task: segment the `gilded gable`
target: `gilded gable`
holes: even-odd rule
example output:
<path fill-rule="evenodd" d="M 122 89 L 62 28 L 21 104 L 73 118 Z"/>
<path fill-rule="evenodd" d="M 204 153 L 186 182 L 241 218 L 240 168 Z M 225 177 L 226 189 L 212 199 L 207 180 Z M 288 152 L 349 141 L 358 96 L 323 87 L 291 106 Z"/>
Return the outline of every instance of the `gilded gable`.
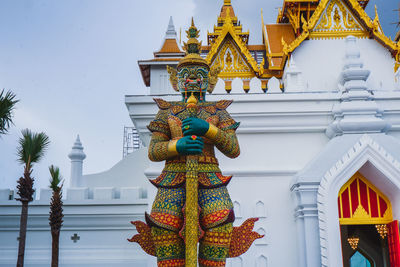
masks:
<path fill-rule="evenodd" d="M 227 36 L 221 47 L 214 58 L 214 59 L 211 63 L 211 67 L 220 67 L 221 71 L 219 75 L 220 78 L 243 77 L 254 77 L 254 73 L 251 68 L 247 62 L 243 57 L 238 49 L 234 43 L 231 37 Z"/>
<path fill-rule="evenodd" d="M 348 7 L 340 0 L 331 0 L 327 5 L 315 26 L 311 31 L 311 37 L 338 37 L 350 35 L 367 36 L 368 33 L 361 24 Z"/>

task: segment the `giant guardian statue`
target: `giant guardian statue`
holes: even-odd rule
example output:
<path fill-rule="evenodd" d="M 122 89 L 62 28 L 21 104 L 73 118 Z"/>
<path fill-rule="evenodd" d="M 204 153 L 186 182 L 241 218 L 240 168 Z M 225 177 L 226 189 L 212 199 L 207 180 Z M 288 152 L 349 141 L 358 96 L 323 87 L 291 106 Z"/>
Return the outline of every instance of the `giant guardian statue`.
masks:
<path fill-rule="evenodd" d="M 239 125 L 226 110 L 233 101 L 225 100 L 214 102 L 206 101 L 206 92 L 211 93 L 216 85 L 219 69 L 212 69 L 200 55 L 201 43 L 197 40 L 199 33 L 192 20 L 192 24 L 187 33 L 188 40 L 185 44 L 186 55 L 179 63 L 176 69 L 168 67 L 172 87 L 183 95 L 180 101 L 170 102 L 160 99 L 154 99 L 160 110 L 148 127 L 152 134 L 148 150 L 150 161 L 165 161 L 165 166 L 161 174 L 155 179 L 150 181 L 158 190 L 150 214 L 145 213 L 146 223 L 139 221 L 132 222 L 139 232 L 128 241 L 139 243 L 146 253 L 157 257 L 158 267 L 196 267 L 198 260 L 199 266 L 225 266 L 226 258 L 239 256 L 248 250 L 254 240 L 263 236 L 252 231 L 256 218 L 247 219 L 240 227 L 233 227 L 234 217 L 233 205 L 226 187 L 232 177 L 221 174 L 215 152 L 215 147 L 229 158 L 239 157 L 240 150 L 235 131 Z"/>

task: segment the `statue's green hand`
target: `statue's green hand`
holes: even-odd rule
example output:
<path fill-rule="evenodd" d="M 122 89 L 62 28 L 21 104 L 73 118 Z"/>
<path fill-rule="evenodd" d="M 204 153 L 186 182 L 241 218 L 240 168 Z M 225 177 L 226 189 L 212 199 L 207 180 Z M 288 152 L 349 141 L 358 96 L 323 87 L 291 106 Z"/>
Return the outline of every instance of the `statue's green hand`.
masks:
<path fill-rule="evenodd" d="M 209 127 L 209 123 L 204 120 L 197 118 L 188 118 L 182 121 L 182 129 L 184 136 L 194 135 L 203 136 L 208 131 Z"/>
<path fill-rule="evenodd" d="M 197 136 L 192 135 L 194 136 L 185 136 L 178 140 L 176 144 L 176 148 L 179 154 L 184 155 L 190 155 L 201 154 L 204 146 L 204 142 L 202 138 Z"/>

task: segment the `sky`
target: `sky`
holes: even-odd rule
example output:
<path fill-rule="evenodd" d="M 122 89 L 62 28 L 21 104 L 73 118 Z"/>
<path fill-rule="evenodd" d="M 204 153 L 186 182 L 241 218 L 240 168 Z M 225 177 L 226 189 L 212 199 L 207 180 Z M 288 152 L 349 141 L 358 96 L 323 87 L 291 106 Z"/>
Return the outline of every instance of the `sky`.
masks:
<path fill-rule="evenodd" d="M 154 51 L 160 48 L 170 16 L 172 16 L 178 33 L 181 27 L 183 32 L 188 28 L 192 15 L 201 33 L 201 38 L 205 44 L 207 30 L 212 31 L 221 7 L 224 0 L 156 0 L 150 1 L 128 0 L 1 0 L 0 5 L 0 88 L 13 91 L 19 100 L 14 113 L 14 126 L 10 128 L 9 133 L 0 137 L 0 188 L 15 188 L 17 179 L 22 175 L 23 168 L 17 161 L 16 150 L 22 129 L 28 128 L 37 132 L 44 132 L 49 136 L 51 144 L 42 161 L 33 166 L 36 188 L 47 187 L 49 178 L 48 166 L 52 164 L 59 166 L 67 184 L 70 174 L 70 163 L 67 156 L 78 133 L 87 156 L 84 162 L 84 174 L 96 173 L 107 170 L 122 159 L 123 126 L 132 126 L 124 101 L 124 95 L 147 94 L 149 90 L 143 83 L 137 61 L 143 59 L 151 59 Z M 233 7 L 245 31 L 250 30 L 250 44 L 261 44 L 261 7 L 263 10 L 265 23 L 274 23 L 282 0 L 232 0 Z M 381 23 L 386 34 L 393 37 L 398 29 L 394 23 L 399 20 L 397 12 L 392 10 L 398 8 L 399 0 L 371 0 L 366 10 L 370 16 L 374 17 L 374 5 L 377 5 Z"/>

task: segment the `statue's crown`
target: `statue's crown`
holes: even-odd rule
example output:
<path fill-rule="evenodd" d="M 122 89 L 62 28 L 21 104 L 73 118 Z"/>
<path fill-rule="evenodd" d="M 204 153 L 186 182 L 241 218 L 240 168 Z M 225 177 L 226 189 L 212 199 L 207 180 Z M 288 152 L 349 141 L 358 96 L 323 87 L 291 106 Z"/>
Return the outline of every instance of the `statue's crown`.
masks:
<path fill-rule="evenodd" d="M 209 69 L 209 66 L 206 60 L 201 57 L 200 54 L 202 43 L 201 41 L 198 41 L 199 36 L 199 32 L 200 32 L 194 24 L 194 21 L 192 17 L 190 28 L 186 31 L 188 40 L 186 43 L 184 41 L 184 50 L 185 50 L 187 54 L 183 59 L 182 58 L 178 64 L 177 69 L 179 70 L 182 66 L 187 65 L 200 65 L 204 66 Z"/>
<path fill-rule="evenodd" d="M 200 93 L 200 95 L 205 94 L 205 91 L 212 92 L 217 82 L 220 68 L 214 68 L 210 70 L 210 66 L 206 60 L 200 56 L 201 48 L 201 42 L 198 41 L 199 31 L 194 24 L 193 17 L 192 19 L 190 28 L 186 31 L 188 40 L 184 45 L 184 48 L 186 52 L 186 56 L 179 61 L 176 69 L 167 65 L 168 72 L 170 75 L 170 81 L 174 90 L 184 93 L 187 97 L 187 93 L 194 92 Z"/>

